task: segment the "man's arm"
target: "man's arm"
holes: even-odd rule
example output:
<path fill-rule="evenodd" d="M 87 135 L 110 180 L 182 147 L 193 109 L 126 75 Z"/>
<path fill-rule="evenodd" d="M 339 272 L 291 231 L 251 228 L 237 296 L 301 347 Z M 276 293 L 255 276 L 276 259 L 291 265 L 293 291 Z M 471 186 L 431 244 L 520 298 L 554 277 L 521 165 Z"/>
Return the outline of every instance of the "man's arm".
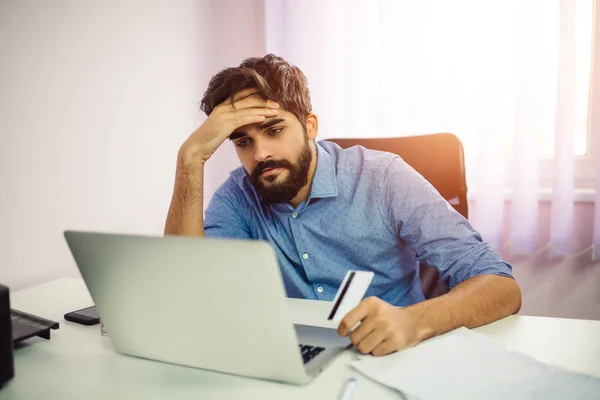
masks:
<path fill-rule="evenodd" d="M 182 148 L 178 154 L 177 163 L 177 168 L 174 189 L 171 202 L 169 209 L 164 232 L 165 235 L 176 235 L 197 236 L 204 237 L 203 204 L 203 196 L 204 164 L 195 162 L 193 152 L 187 152 Z"/>
<path fill-rule="evenodd" d="M 510 266 L 501 259 L 471 226 L 468 221 L 455 211 L 427 181 L 400 159 L 395 159 L 388 167 L 385 174 L 380 212 L 398 234 L 398 238 L 416 252 L 418 261 L 437 268 L 441 279 L 449 283 L 451 291 L 441 297 L 399 309 L 375 297 L 366 299 L 347 315 L 338 329 L 339 334 L 345 335 L 361 320 L 361 325 L 350 334 L 351 341 L 363 352 L 381 355 L 415 345 L 421 341 L 461 326 L 474 327 L 489 323 L 518 311 L 521 303 L 521 294 L 517 283 L 512 279 Z"/>
<path fill-rule="evenodd" d="M 462 326 L 473 328 L 484 325 L 518 312 L 521 307 L 521 292 L 519 286 L 514 279 L 505 276 L 489 275 L 480 275 L 471 278 L 459 284 L 446 294 L 430 300 L 407 307 L 407 311 L 413 314 L 419 328 L 418 337 L 420 341 L 439 335 Z"/>
<path fill-rule="evenodd" d="M 207 161 L 235 129 L 247 125 L 261 122 L 278 114 L 279 105 L 275 102 L 261 98 L 257 93 L 256 89 L 250 88 L 240 92 L 235 96 L 241 100 L 236 100 L 232 103 L 229 99 L 218 105 L 204 122 L 185 142 L 181 147 L 178 154 L 176 175 L 173 194 L 166 221 L 164 231 L 165 235 L 205 236 L 203 216 L 203 194 L 204 166 Z"/>
<path fill-rule="evenodd" d="M 338 333 L 342 336 L 350 335 L 351 342 L 363 353 L 371 353 L 376 356 L 384 355 L 413 346 L 427 339 L 463 326 L 472 328 L 489 323 L 519 311 L 521 304 L 521 294 L 518 284 L 510 277 L 491 275 L 479 275 L 462 282 L 445 295 L 403 308 L 397 308 L 376 297 L 370 297 L 364 300 L 344 317 L 338 328 Z M 360 321 L 360 325 L 350 333 L 350 329 Z"/>

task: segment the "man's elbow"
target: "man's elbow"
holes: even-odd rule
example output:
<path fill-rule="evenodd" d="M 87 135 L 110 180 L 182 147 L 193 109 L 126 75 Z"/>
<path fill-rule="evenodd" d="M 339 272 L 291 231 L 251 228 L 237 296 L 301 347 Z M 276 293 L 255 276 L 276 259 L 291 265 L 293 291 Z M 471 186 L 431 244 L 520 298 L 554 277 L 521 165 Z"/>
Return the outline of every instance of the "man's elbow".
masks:
<path fill-rule="evenodd" d="M 504 288 L 505 296 L 503 296 L 506 300 L 506 304 L 510 314 L 515 314 L 519 312 L 521 308 L 522 304 L 522 295 L 520 287 L 515 279 L 507 277 L 504 277 L 507 279 L 503 279 L 504 283 Z"/>

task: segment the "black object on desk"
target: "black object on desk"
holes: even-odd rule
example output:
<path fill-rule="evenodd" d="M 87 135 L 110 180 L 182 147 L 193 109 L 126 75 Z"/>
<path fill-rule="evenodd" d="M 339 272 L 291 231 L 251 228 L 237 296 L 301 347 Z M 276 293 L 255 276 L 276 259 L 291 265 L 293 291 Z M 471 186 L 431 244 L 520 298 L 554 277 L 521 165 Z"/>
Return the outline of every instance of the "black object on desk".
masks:
<path fill-rule="evenodd" d="M 64 316 L 65 320 L 72 322 L 78 323 L 84 325 L 95 325 L 100 323 L 100 318 L 95 306 L 91 306 L 86 308 L 67 313 Z"/>
<path fill-rule="evenodd" d="M 9 291 L 7 287 L 0 285 L 0 387 L 13 378 L 14 374 L 13 355 L 12 353 L 13 349 L 12 330 L 11 325 L 10 306 Z"/>
<path fill-rule="evenodd" d="M 14 377 L 13 347 L 16 343 L 34 336 L 39 336 L 46 339 L 50 339 L 50 329 L 59 329 L 59 323 L 16 310 L 10 308 L 9 288 L 0 284 L 0 387 L 6 383 Z"/>
<path fill-rule="evenodd" d="M 12 339 L 14 343 L 16 343 L 34 336 L 38 336 L 45 339 L 50 339 L 50 329 L 55 330 L 59 328 L 59 323 L 13 309 L 11 309 L 10 314 L 12 325 Z"/>

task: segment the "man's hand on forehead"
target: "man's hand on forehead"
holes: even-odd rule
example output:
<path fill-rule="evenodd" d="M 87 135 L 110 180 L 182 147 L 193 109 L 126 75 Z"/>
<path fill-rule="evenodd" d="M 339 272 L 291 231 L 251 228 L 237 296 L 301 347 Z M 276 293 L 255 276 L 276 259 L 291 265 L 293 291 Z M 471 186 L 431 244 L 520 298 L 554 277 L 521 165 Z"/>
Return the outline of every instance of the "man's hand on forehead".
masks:
<path fill-rule="evenodd" d="M 279 113 L 279 104 L 270 100 L 266 100 L 260 96 L 256 88 L 249 88 L 238 92 L 234 96 L 234 102 L 229 98 L 217 106 L 203 123 L 186 141 L 182 146 L 181 152 L 185 155 L 188 164 L 195 161 L 202 164 L 208 160 L 220 145 L 237 129 L 243 126 L 263 122 L 268 119 L 276 117 Z"/>

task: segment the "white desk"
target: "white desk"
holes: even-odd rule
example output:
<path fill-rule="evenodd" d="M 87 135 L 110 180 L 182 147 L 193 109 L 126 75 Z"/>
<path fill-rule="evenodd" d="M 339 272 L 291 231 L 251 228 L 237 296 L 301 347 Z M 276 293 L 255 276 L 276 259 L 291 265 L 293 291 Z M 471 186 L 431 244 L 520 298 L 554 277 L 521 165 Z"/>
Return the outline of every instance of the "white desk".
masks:
<path fill-rule="evenodd" d="M 116 354 L 112 349 L 109 339 L 100 335 L 99 325 L 88 327 L 64 321 L 63 315 L 67 312 L 91 305 L 92 301 L 82 280 L 65 278 L 11 294 L 11 307 L 60 322 L 60 329 L 52 332 L 51 341 L 35 338 L 26 341 L 26 346 L 15 351 L 16 376 L 0 393 L 0 400 L 17 399 L 165 399 L 273 399 L 338 399 L 346 379 L 352 373 L 350 352 L 341 355 L 309 385 L 301 387 L 245 378 L 129 357 Z M 591 321 L 521 316 L 512 316 L 478 329 L 508 347 L 530 355 L 538 359 L 578 371 L 600 376 L 600 321 Z M 326 315 L 330 303 L 324 302 L 289 299 L 289 303 L 296 322 L 315 325 L 324 325 L 318 316 Z M 398 399 L 402 396 L 360 375 L 355 399 Z"/>

